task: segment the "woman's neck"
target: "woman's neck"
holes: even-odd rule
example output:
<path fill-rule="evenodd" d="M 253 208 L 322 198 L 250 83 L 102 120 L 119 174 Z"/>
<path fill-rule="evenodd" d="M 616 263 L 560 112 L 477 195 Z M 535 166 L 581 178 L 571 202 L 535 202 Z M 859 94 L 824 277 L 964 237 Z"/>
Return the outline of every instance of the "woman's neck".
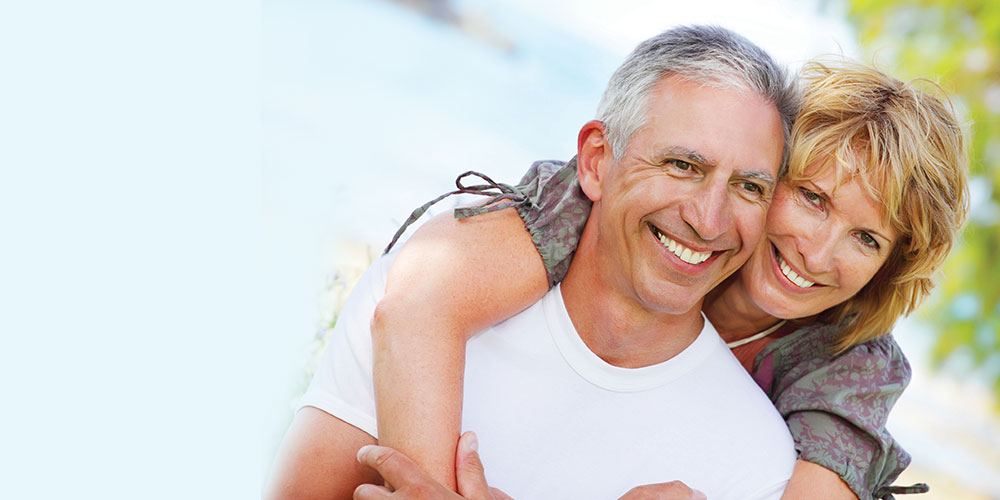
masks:
<path fill-rule="evenodd" d="M 752 299 L 748 290 L 737 271 L 734 275 L 727 279 L 708 294 L 703 306 L 703 311 L 725 342 L 732 342 L 751 336 L 768 328 L 778 323 L 780 319 L 772 316 L 758 307 Z"/>

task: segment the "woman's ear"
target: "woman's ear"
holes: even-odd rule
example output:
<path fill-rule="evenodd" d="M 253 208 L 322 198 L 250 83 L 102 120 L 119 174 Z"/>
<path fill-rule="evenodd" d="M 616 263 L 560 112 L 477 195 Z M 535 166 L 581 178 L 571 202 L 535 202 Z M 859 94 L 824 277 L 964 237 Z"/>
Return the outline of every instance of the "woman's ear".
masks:
<path fill-rule="evenodd" d="M 611 150 L 610 144 L 606 142 L 606 127 L 601 121 L 591 120 L 582 127 L 578 136 L 578 148 L 577 161 L 578 179 L 584 192 L 591 201 L 596 202 L 600 201 L 602 193 L 602 183 L 608 167 L 612 165 L 614 160 Z"/>

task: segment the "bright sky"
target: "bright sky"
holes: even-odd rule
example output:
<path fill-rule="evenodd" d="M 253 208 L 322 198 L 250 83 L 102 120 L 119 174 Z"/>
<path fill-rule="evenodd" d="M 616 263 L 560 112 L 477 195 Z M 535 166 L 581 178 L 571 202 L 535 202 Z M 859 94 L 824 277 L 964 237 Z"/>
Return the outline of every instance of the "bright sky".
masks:
<path fill-rule="evenodd" d="M 473 10 L 479 8 L 516 8 L 561 25 L 572 32 L 615 50 L 626 53 L 641 41 L 671 25 L 684 24 L 718 24 L 737 31 L 765 48 L 775 57 L 789 65 L 796 65 L 813 56 L 826 53 L 842 53 L 849 56 L 857 56 L 859 52 L 852 29 L 837 15 L 821 16 L 817 1 L 760 0 L 751 2 L 734 0 L 694 1 L 623 0 L 611 2 L 603 0 L 580 0 L 569 3 L 556 0 L 468 0 L 456 2 L 461 6 Z M 827 2 L 834 10 L 836 2 Z"/>

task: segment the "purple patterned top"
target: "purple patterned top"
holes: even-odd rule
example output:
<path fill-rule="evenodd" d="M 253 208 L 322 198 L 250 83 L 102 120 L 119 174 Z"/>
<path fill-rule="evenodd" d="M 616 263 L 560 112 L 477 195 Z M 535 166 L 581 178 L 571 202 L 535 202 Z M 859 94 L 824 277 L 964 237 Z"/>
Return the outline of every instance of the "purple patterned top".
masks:
<path fill-rule="evenodd" d="M 768 344 L 756 357 L 751 374 L 786 420 L 794 440 L 800 458 L 820 465 L 839 474 L 860 499 L 891 498 L 893 493 L 914 493 L 926 491 L 926 486 L 896 487 L 889 486 L 909 464 L 910 458 L 885 428 L 888 413 L 910 380 L 911 370 L 906 358 L 891 335 L 886 335 L 853 347 L 838 356 L 830 352 L 840 328 L 836 325 L 813 324 L 801 328 Z"/>

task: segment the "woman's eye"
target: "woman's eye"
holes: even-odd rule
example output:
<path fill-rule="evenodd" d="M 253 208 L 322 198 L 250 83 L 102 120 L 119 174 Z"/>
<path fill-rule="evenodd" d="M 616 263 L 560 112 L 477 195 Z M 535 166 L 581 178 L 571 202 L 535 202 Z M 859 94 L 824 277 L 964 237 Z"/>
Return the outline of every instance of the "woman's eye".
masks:
<path fill-rule="evenodd" d="M 877 250 L 880 246 L 877 241 L 869 233 L 861 231 L 858 236 L 860 240 L 864 245 Z"/>
<path fill-rule="evenodd" d="M 799 188 L 800 191 L 805 199 L 809 202 L 817 206 L 822 206 L 823 197 L 807 189 L 803 188 Z"/>

